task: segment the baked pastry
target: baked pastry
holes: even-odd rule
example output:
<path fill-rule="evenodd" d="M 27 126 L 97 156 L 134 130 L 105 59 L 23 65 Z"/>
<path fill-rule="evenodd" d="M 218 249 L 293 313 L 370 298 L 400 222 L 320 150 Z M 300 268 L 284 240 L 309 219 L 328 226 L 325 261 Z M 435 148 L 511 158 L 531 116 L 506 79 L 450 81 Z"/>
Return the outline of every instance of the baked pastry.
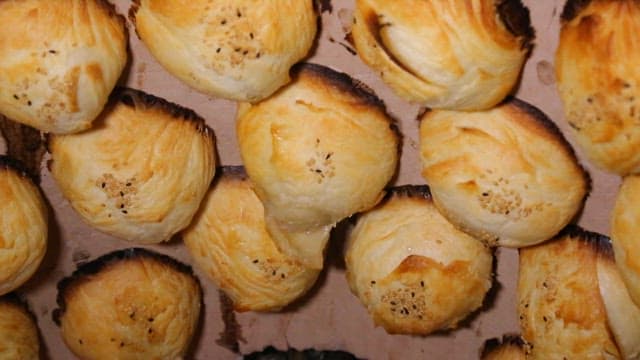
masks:
<path fill-rule="evenodd" d="M 380 0 L 357 0 L 352 34 L 353 42 L 361 59 L 381 76 L 383 80 L 402 98 L 432 108 L 456 110 L 480 110 L 490 108 L 502 101 L 514 88 L 520 76 L 521 70 L 531 48 L 534 32 L 531 26 L 528 9 L 518 0 L 499 1 L 485 0 L 471 2 L 455 0 L 437 0 L 433 1 L 413 0 L 390 1 Z"/>
<path fill-rule="evenodd" d="M 517 335 L 503 335 L 502 339 L 497 338 L 493 338 L 486 340 L 481 351 L 480 360 L 525 360 L 526 358 L 525 344 L 521 337 Z"/>
<path fill-rule="evenodd" d="M 427 112 L 421 117 L 420 132 L 420 154 L 422 165 L 422 175 L 431 189 L 435 204 L 453 224 L 492 245 L 519 247 L 535 244 L 551 238 L 570 222 L 582 206 L 589 189 L 589 177 L 580 165 L 570 145 L 552 121 L 538 109 L 520 100 L 510 99 L 494 109 L 476 112 L 463 112 L 436 110 Z"/>
<path fill-rule="evenodd" d="M 617 343 L 622 359 L 640 359 L 640 309 L 632 300 L 626 287 L 619 270 L 616 265 L 612 246 L 610 241 L 601 241 L 598 251 L 597 266 L 597 271 L 599 288 L 607 314 L 608 325 Z"/>
<path fill-rule="evenodd" d="M 59 308 L 53 312 L 54 321 L 60 326 L 63 340 L 69 349 L 77 356 L 83 359 L 177 359 L 183 357 L 191 342 L 199 321 L 202 299 L 201 287 L 191 268 L 167 256 L 143 249 L 135 248 L 112 252 L 82 265 L 68 277 L 59 282 L 57 301 Z"/>
<path fill-rule="evenodd" d="M 458 323 L 480 307 L 492 283 L 492 252 L 485 244 L 458 230 L 445 219 L 434 206 L 427 187 L 423 186 L 406 186 L 390 189 L 389 198 L 374 208 L 359 215 L 354 229 L 348 234 L 345 260 L 347 280 L 352 291 L 367 309 L 376 324 L 392 334 L 405 334 L 426 335 L 438 330 L 455 328 Z"/>
<path fill-rule="evenodd" d="M 190 110 L 137 90 L 120 88 L 114 91 L 108 107 L 93 129 L 78 134 L 58 135 L 49 137 L 49 149 L 53 160 L 50 167 L 53 176 L 64 196 L 87 223 L 101 231 L 132 242 L 149 244 L 166 241 L 189 224 L 207 190 L 214 175 L 216 162 L 213 133 L 206 125 L 203 119 Z"/>
<path fill-rule="evenodd" d="M 256 193 L 264 204 L 267 229 L 282 252 L 297 259 L 306 266 L 317 269 L 323 268 L 323 252 L 331 230 L 338 221 L 375 205 L 382 197 L 384 188 L 395 173 L 398 161 L 399 137 L 394 124 L 385 111 L 384 104 L 367 88 L 347 75 L 319 65 L 305 64 L 294 68 L 292 83 L 270 98 L 255 104 L 244 103 L 239 106 L 237 114 L 237 133 L 241 156 L 248 175 L 254 184 Z"/>
<path fill-rule="evenodd" d="M 23 0 L 19 1 L 0 1 L 0 54 L 0 113 L 14 120 L 45 132 L 70 133 L 87 129 L 102 110 L 127 61 L 127 35 L 124 18 L 117 14 L 113 6 L 107 0 L 71 0 L 61 1 L 39 0 Z"/>
<path fill-rule="evenodd" d="M 28 308 L 25 302 L 23 301 L 14 294 L 6 295 L 0 297 L 0 358 L 5 359 L 14 359 L 35 360 L 39 359 L 40 345 L 38 331 L 35 318 Z"/>
<path fill-rule="evenodd" d="M 206 196 L 197 215 L 189 227 L 182 232 L 184 242 L 195 262 L 232 301 L 236 311 L 277 311 L 303 295 L 315 282 L 319 274 L 319 270 L 309 269 L 280 252 L 265 227 L 264 209 L 242 167 L 222 167 L 222 172 Z"/>
<path fill-rule="evenodd" d="M 624 177 L 618 192 L 612 213 L 611 226 L 611 235 L 616 262 L 633 301 L 640 307 L 640 259 L 638 255 L 640 252 L 640 240 L 638 236 L 640 229 L 640 183 L 640 176 L 635 175 Z"/>
<path fill-rule="evenodd" d="M 0 250 L 0 295 L 7 294 L 25 283 L 37 270 L 46 252 L 48 235 L 48 220 L 47 209 L 39 189 L 22 169 L 21 164 L 11 158 L 0 155 Z"/>
<path fill-rule="evenodd" d="M 604 170 L 622 175 L 640 172 L 640 154 L 637 150 L 640 146 L 640 73 L 637 69 L 637 60 L 640 56 L 640 49 L 637 45 L 640 41 L 640 2 L 631 0 L 614 1 L 604 0 L 594 0 L 588 1 L 568 0 L 562 14 L 562 25 L 555 57 L 555 64 L 558 90 L 564 106 L 564 113 L 572 134 L 580 148 L 589 160 Z"/>
<path fill-rule="evenodd" d="M 601 235 L 588 232 L 573 226 L 565 230 L 555 238 L 545 243 L 520 249 L 519 274 L 517 294 L 520 324 L 522 335 L 528 346 L 528 358 L 537 359 L 612 359 L 621 357 L 607 322 L 607 312 L 600 293 L 598 278 L 597 263 L 599 243 L 608 240 Z"/>
<path fill-rule="evenodd" d="M 273 0 L 269 1 L 225 0 L 208 1 L 202 0 L 185 1 L 171 0 L 134 0 L 129 19 L 135 24 L 137 34 L 158 62 L 170 73 L 197 90 L 210 95 L 233 100 L 254 102 L 266 98 L 290 80 L 289 73 L 290 67 L 306 56 L 314 43 L 317 30 L 317 17 L 312 0 Z"/>

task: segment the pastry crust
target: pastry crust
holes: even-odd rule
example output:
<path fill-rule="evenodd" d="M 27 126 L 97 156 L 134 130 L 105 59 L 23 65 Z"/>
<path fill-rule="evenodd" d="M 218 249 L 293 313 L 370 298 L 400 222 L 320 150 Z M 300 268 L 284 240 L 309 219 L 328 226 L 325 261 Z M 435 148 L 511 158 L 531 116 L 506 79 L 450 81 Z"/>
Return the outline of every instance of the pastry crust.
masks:
<path fill-rule="evenodd" d="M 640 258 L 638 255 L 640 252 L 640 176 L 635 175 L 631 175 L 624 178 L 618 192 L 612 213 L 611 226 L 611 234 L 616 262 L 633 301 L 640 307 Z"/>
<path fill-rule="evenodd" d="M 105 0 L 76 0 L 60 1 L 38 0 L 22 0 L 18 1 L 0 1 L 0 73 L 0 113 L 14 120 L 45 132 L 62 133 L 73 133 L 89 128 L 104 106 L 127 62 L 127 35 L 124 18 L 116 13 L 114 7 Z"/>
<path fill-rule="evenodd" d="M 502 339 L 497 338 L 493 338 L 486 340 L 481 351 L 480 360 L 525 360 L 526 358 L 525 344 L 523 339 L 518 335 L 503 335 Z"/>
<path fill-rule="evenodd" d="M 382 78 L 397 94 L 405 99 L 432 108 L 458 110 L 478 110 L 490 108 L 502 101 L 517 83 L 525 60 L 528 55 L 534 35 L 530 22 L 528 9 L 518 0 L 499 1 L 493 0 L 468 1 L 450 0 L 425 1 L 419 0 L 386 1 L 382 0 L 357 0 L 352 32 L 354 44 L 361 59 L 378 73 Z"/>
<path fill-rule="evenodd" d="M 40 358 L 40 347 L 38 330 L 35 318 L 23 301 L 14 294 L 6 295 L 0 297 L 0 358 L 5 359 L 36 360 Z"/>
<path fill-rule="evenodd" d="M 21 165 L 16 161 L 0 154 L 0 295 L 9 293 L 23 284 L 33 276 L 43 259 L 47 249 L 48 231 L 48 220 L 47 209 L 39 188 L 34 184 L 32 180 L 22 169 Z"/>
<path fill-rule="evenodd" d="M 640 2 L 632 0 L 611 1 L 605 0 L 580 1 L 569 0 L 565 6 L 555 59 L 558 90 L 563 103 L 565 116 L 577 143 L 588 159 L 604 170 L 621 175 L 636 173 L 640 170 L 640 105 L 640 74 L 637 70 L 637 60 L 640 56 Z"/>
<path fill-rule="evenodd" d="M 580 165 L 571 147 L 551 120 L 539 110 L 517 99 L 512 99 L 493 109 L 479 112 L 429 111 L 422 116 L 420 128 L 420 153 L 422 164 L 422 174 L 431 189 L 436 205 L 450 221 L 463 230 L 494 245 L 517 247 L 532 245 L 551 238 L 570 222 L 582 207 L 589 188 L 589 177 Z"/>
<path fill-rule="evenodd" d="M 517 292 L 518 300 L 518 310 L 522 335 L 528 346 L 528 359 L 571 359 L 615 359 L 621 357 L 607 322 L 607 313 L 600 293 L 597 268 L 598 248 L 603 241 L 608 241 L 601 235 L 588 232 L 573 226 L 565 230 L 555 238 L 545 243 L 520 249 L 519 279 Z"/>
<path fill-rule="evenodd" d="M 372 207 L 382 198 L 384 188 L 395 173 L 398 160 L 399 137 L 392 119 L 387 115 L 383 104 L 370 90 L 347 75 L 319 65 L 305 64 L 295 68 L 292 83 L 265 101 L 254 104 L 243 103 L 238 109 L 237 122 L 237 134 L 243 163 L 259 197 L 264 204 L 267 228 L 281 250 L 311 268 L 322 269 L 323 252 L 331 230 L 338 221 L 355 213 Z"/>
<path fill-rule="evenodd" d="M 130 17 L 139 36 L 156 59 L 169 72 L 195 89 L 210 95 L 234 100 L 255 102 L 266 98 L 290 80 L 289 69 L 309 53 L 315 39 L 318 21 L 312 0 L 273 0 L 269 1 L 223 0 L 208 1 L 202 0 L 135 0 L 130 12 Z"/>
<path fill-rule="evenodd" d="M 319 274 L 318 270 L 308 269 L 279 251 L 266 229 L 264 218 L 264 209 L 242 167 L 223 167 L 220 175 L 205 197 L 197 216 L 188 228 L 182 232 L 183 240 L 195 262 L 233 302 L 236 311 L 278 311 L 304 294 L 315 282 Z"/>
<path fill-rule="evenodd" d="M 640 309 L 633 301 L 630 296 L 619 270 L 616 265 L 612 246 L 610 241 L 601 241 L 598 249 L 597 268 L 598 282 L 600 291 L 607 314 L 608 325 L 613 334 L 620 351 L 622 359 L 640 359 Z"/>
<path fill-rule="evenodd" d="M 50 136 L 49 149 L 52 156 L 51 172 L 64 196 L 87 223 L 101 231 L 126 240 L 138 243 L 157 243 L 166 241 L 189 224 L 207 190 L 214 175 L 216 162 L 213 132 L 197 114 L 190 110 L 137 90 L 121 88 L 114 92 L 108 108 L 93 129 L 78 134 Z"/>
<path fill-rule="evenodd" d="M 376 324 L 392 334 L 407 334 L 426 335 L 438 330 L 457 328 L 458 323 L 480 307 L 492 283 L 492 252 L 480 241 L 458 230 L 443 217 L 434 206 L 427 187 L 423 186 L 406 186 L 391 189 L 388 199 L 374 208 L 359 215 L 355 227 L 347 237 L 346 264 L 347 279 L 352 291 L 367 309 Z"/>
<path fill-rule="evenodd" d="M 71 275 L 59 282 L 57 301 L 59 308 L 54 311 L 54 320 L 60 327 L 64 342 L 73 353 L 83 359 L 111 359 L 115 358 L 174 359 L 182 358 L 188 349 L 199 321 L 202 297 L 200 284 L 189 267 L 169 257 L 143 249 L 136 248 L 116 251 L 102 256 L 81 266 Z"/>

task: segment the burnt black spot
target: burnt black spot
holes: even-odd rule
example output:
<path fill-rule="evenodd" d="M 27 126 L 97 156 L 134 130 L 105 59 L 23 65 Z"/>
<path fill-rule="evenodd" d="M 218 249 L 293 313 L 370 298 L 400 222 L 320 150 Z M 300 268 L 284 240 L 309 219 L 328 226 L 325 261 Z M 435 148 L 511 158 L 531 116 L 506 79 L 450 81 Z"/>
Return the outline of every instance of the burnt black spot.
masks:
<path fill-rule="evenodd" d="M 530 49 L 532 46 L 532 42 L 535 37 L 535 31 L 531 23 L 529 9 L 519 0 L 501 0 L 496 5 L 496 9 L 501 20 L 508 30 L 514 35 L 522 38 L 522 49 Z"/>
<path fill-rule="evenodd" d="M 572 20 L 586 7 L 590 4 L 592 0 L 567 0 L 561 14 L 561 22 L 568 22 Z"/>

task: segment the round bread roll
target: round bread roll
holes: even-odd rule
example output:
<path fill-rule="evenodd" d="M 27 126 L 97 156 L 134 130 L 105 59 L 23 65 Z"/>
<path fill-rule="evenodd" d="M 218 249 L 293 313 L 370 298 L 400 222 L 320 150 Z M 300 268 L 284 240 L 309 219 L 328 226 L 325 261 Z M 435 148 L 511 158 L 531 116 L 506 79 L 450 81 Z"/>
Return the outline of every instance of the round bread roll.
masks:
<path fill-rule="evenodd" d="M 312 0 L 281 0 L 259 1 L 237 0 L 194 0 L 190 1 L 174 0 L 134 0 L 129 15 L 136 28 L 137 34 L 160 64 L 170 73 L 197 90 L 210 95 L 234 100 L 255 102 L 266 98 L 290 80 L 289 73 L 290 67 L 306 56 L 313 45 L 317 29 L 317 17 Z"/>
<path fill-rule="evenodd" d="M 198 266 L 204 270 L 217 286 L 225 292 L 233 302 L 236 311 L 277 311 L 303 295 L 316 281 L 320 271 L 306 268 L 299 263 L 280 252 L 266 229 L 263 205 L 255 194 L 243 168 L 239 167 L 222 167 L 222 173 L 206 196 L 197 215 L 190 226 L 182 232 L 184 243 Z"/>
<path fill-rule="evenodd" d="M 618 192 L 612 213 L 611 230 L 611 234 L 616 262 L 633 301 L 640 307 L 640 196 L 640 176 L 635 175 L 625 177 Z"/>
<path fill-rule="evenodd" d="M 588 232 L 576 227 L 571 226 L 550 241 L 537 245 L 520 249 L 519 274 L 517 293 L 521 333 L 528 346 L 528 359 L 619 359 L 620 355 L 607 321 L 607 312 L 600 293 L 597 268 L 598 248 L 606 238 L 598 234 Z"/>
<path fill-rule="evenodd" d="M 480 360 L 525 360 L 526 356 L 525 343 L 519 335 L 503 335 L 502 339 L 497 338 L 493 338 L 486 340 L 481 351 Z"/>
<path fill-rule="evenodd" d="M 40 347 L 38 330 L 35 318 L 24 302 L 15 295 L 5 295 L 0 298 L 0 358 L 10 360 L 35 360 L 40 359 Z"/>
<path fill-rule="evenodd" d="M 485 244 L 458 230 L 445 219 L 434 206 L 427 187 L 421 186 L 407 186 L 392 189 L 388 199 L 376 207 L 359 215 L 355 227 L 347 237 L 346 262 L 346 276 L 351 289 L 367 309 L 376 324 L 392 334 L 426 335 L 438 330 L 455 328 L 458 323 L 480 307 L 492 283 L 492 253 Z"/>
<path fill-rule="evenodd" d="M 435 204 L 453 224 L 492 245 L 519 247 L 535 244 L 551 238 L 567 225 L 581 208 L 589 189 L 589 177 L 580 165 L 571 147 L 551 120 L 539 110 L 517 99 L 512 99 L 493 109 L 479 112 L 429 111 L 422 116 L 420 128 L 420 153 L 422 164 L 422 174 L 431 189 Z"/>
<path fill-rule="evenodd" d="M 202 300 L 201 287 L 191 268 L 169 257 L 143 249 L 135 248 L 112 252 L 82 265 L 70 276 L 58 283 L 57 309 L 53 312 L 54 320 L 60 327 L 63 341 L 75 355 L 83 359 L 178 359 L 183 357 L 192 341 L 199 319 Z"/>
<path fill-rule="evenodd" d="M 64 196 L 87 223 L 99 230 L 128 241 L 146 244 L 166 241 L 189 224 L 207 190 L 214 175 L 216 162 L 213 133 L 199 116 L 192 111 L 148 94 L 132 89 L 117 89 L 113 94 L 110 104 L 93 129 L 77 134 L 51 136 L 49 140 L 49 150 L 52 156 L 51 172 Z"/>
<path fill-rule="evenodd" d="M 295 68 L 293 82 L 268 99 L 256 104 L 243 103 L 239 107 L 237 117 L 237 133 L 241 156 L 247 172 L 254 184 L 256 193 L 264 205 L 267 228 L 280 250 L 310 268 L 321 269 L 323 264 L 323 253 L 331 230 L 338 221 L 375 205 L 383 195 L 383 190 L 396 171 L 399 149 L 399 136 L 392 120 L 386 113 L 384 105 L 370 90 L 347 75 L 319 65 L 305 64 Z"/>
<path fill-rule="evenodd" d="M 47 209 L 39 189 L 22 169 L 21 165 L 16 161 L 6 156 L 0 155 L 0 295 L 8 293 L 25 283 L 37 270 L 46 252 L 48 235 L 48 222 Z"/>
<path fill-rule="evenodd" d="M 612 247 L 610 241 L 602 241 L 598 249 L 597 268 L 597 272 L 599 288 L 606 311 L 609 328 L 613 334 L 620 351 L 621 359 L 640 359 L 640 308 L 633 301 L 630 296 L 619 270 L 616 265 Z"/>
<path fill-rule="evenodd" d="M 114 7 L 106 0 L 24 0 L 20 1 L 0 1 L 0 87 L 0 113 L 14 120 L 46 132 L 61 133 L 71 133 L 89 128 L 106 103 L 127 62 L 127 35 L 124 18 L 116 13 Z"/>
<path fill-rule="evenodd" d="M 512 90 L 518 81 L 523 65 L 530 51 L 534 33 L 531 27 L 528 9 L 518 0 L 501 1 L 487 0 L 474 1 L 444 0 L 431 1 L 415 0 L 357 0 L 352 35 L 354 44 L 361 59 L 381 76 L 383 80 L 402 98 L 433 108 L 457 110 L 478 110 L 490 108 L 502 101 Z"/>
<path fill-rule="evenodd" d="M 602 0 L 582 1 L 568 0 L 562 15 L 562 26 L 555 60 L 558 90 L 563 103 L 565 116 L 579 147 L 592 162 L 604 170 L 622 175 L 640 172 L 640 166 L 640 72 L 637 68 L 637 60 L 640 56 L 640 2 L 631 0 L 614 1 Z"/>

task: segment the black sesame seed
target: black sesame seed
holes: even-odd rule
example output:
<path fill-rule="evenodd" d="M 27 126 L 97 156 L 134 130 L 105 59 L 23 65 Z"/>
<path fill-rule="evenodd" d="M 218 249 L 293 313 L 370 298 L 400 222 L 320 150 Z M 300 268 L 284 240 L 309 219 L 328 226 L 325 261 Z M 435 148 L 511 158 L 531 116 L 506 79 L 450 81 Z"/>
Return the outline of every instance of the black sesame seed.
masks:
<path fill-rule="evenodd" d="M 248 50 L 244 50 L 242 54 L 245 55 L 247 55 L 248 54 Z"/>
<path fill-rule="evenodd" d="M 424 287 L 424 281 L 420 281 L 420 286 L 423 287 Z"/>
<path fill-rule="evenodd" d="M 124 342 L 120 342 L 120 347 L 124 347 Z"/>
<path fill-rule="evenodd" d="M 18 100 L 19 99 L 18 95 L 15 94 L 13 95 L 14 99 Z"/>
<path fill-rule="evenodd" d="M 285 279 L 285 275 L 283 272 L 280 277 L 283 279 Z"/>
<path fill-rule="evenodd" d="M 226 19 L 224 19 L 221 21 L 221 25 L 225 25 L 227 23 Z"/>
<path fill-rule="evenodd" d="M 274 269 L 272 272 L 273 277 L 274 276 L 276 275 L 276 271 Z"/>
<path fill-rule="evenodd" d="M 547 317 L 545 316 L 543 316 L 543 321 L 546 322 L 547 322 Z"/>
<path fill-rule="evenodd" d="M 124 204 L 120 204 L 120 209 L 123 209 L 125 205 Z"/>
<path fill-rule="evenodd" d="M 395 301 L 391 301 L 390 304 L 395 306 L 396 304 L 396 302 Z"/>
<path fill-rule="evenodd" d="M 254 259 L 252 262 L 255 264 L 259 262 L 259 260 L 258 259 Z"/>
<path fill-rule="evenodd" d="M 58 52 L 56 50 L 50 49 L 52 50 L 47 51 L 52 54 L 56 54 Z"/>
<path fill-rule="evenodd" d="M 78 339 L 79 344 L 82 345 L 83 344 L 83 340 L 82 339 Z"/>
<path fill-rule="evenodd" d="M 146 320 L 149 322 L 153 322 L 154 320 L 155 319 L 151 317 Z"/>
<path fill-rule="evenodd" d="M 220 53 L 221 49 L 222 48 L 217 48 L 216 51 L 216 53 Z"/>
<path fill-rule="evenodd" d="M 376 281 L 372 280 L 371 283 L 371 285 L 375 285 L 376 283 Z"/>
<path fill-rule="evenodd" d="M 259 51 L 256 55 L 256 58 L 260 58 L 261 57 L 261 53 Z"/>
<path fill-rule="evenodd" d="M 254 35 L 251 31 L 251 33 L 249 33 L 250 38 L 253 39 L 254 39 Z"/>
<path fill-rule="evenodd" d="M 105 188 L 106 184 L 107 183 L 102 182 L 104 183 L 101 183 L 101 187 L 104 188 Z"/>
<path fill-rule="evenodd" d="M 151 328 L 148 329 L 148 334 L 151 334 L 153 331 L 153 329 Z"/>
<path fill-rule="evenodd" d="M 127 210 L 122 210 L 121 212 L 124 214 L 128 214 Z"/>
<path fill-rule="evenodd" d="M 124 196 L 124 192 L 122 191 L 120 191 L 120 196 L 123 197 Z"/>
<path fill-rule="evenodd" d="M 32 105 L 32 101 L 28 100 L 27 105 L 30 106 Z"/>
<path fill-rule="evenodd" d="M 128 187 L 132 185 L 132 183 L 131 182 L 127 182 L 126 185 Z"/>

